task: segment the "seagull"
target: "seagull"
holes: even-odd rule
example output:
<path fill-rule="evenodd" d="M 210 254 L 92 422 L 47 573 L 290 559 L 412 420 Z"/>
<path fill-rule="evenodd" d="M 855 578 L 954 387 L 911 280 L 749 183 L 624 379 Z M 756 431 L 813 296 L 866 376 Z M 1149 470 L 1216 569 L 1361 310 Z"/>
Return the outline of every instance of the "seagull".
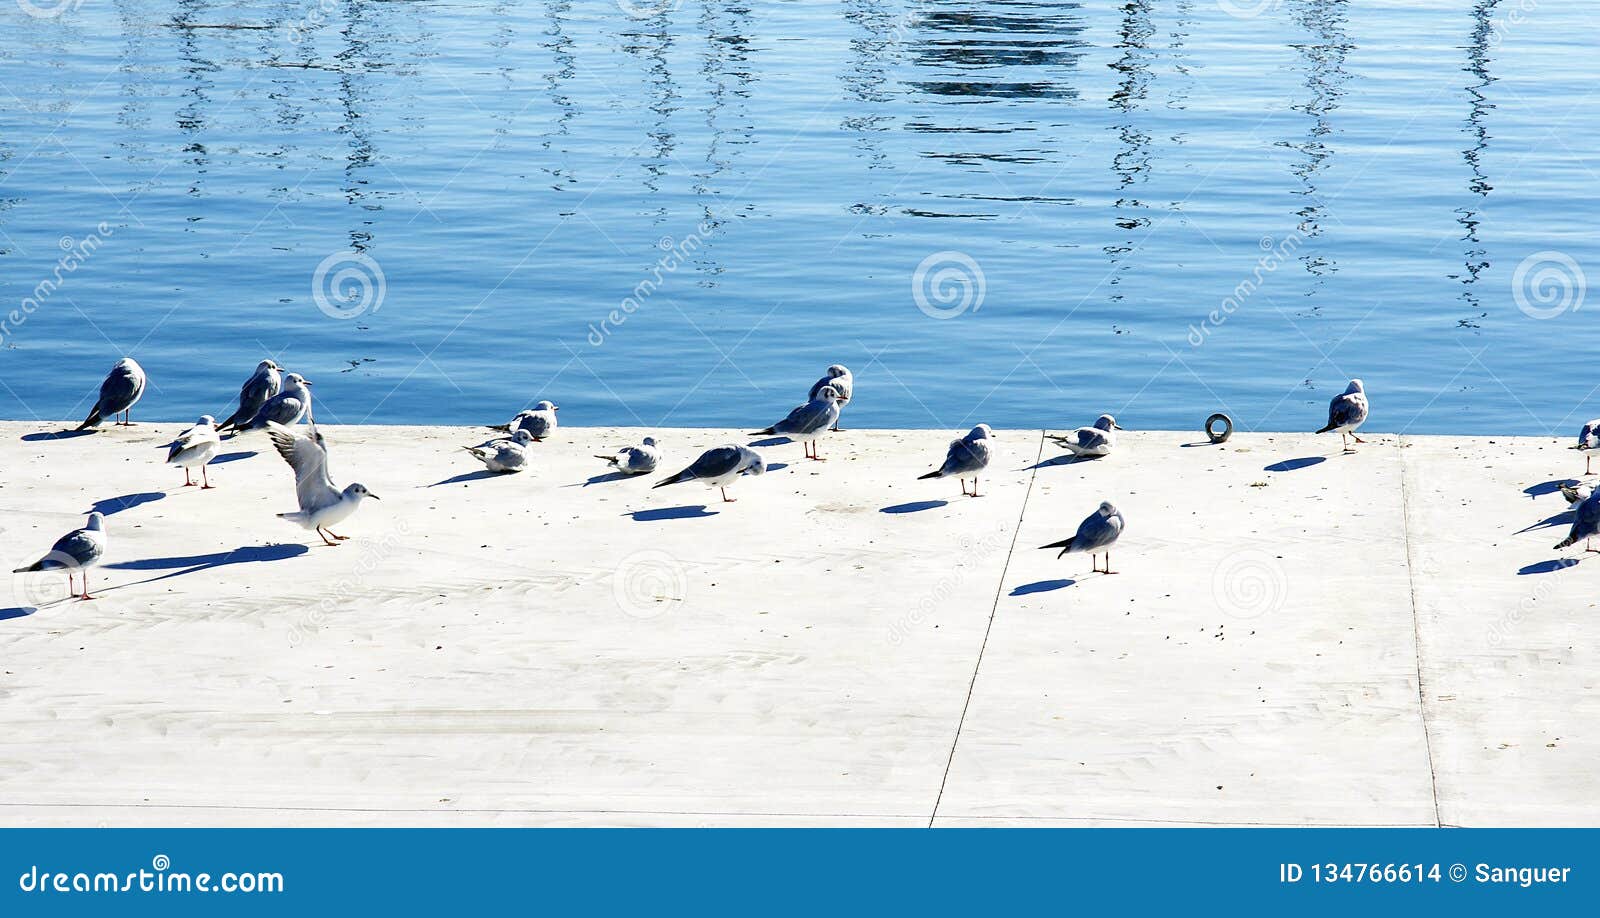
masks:
<path fill-rule="evenodd" d="M 194 486 L 190 472 L 195 466 L 202 470 L 202 489 L 210 489 L 205 466 L 218 454 L 221 444 L 213 416 L 205 415 L 200 417 L 195 425 L 182 433 L 170 445 L 167 464 L 184 467 L 186 479 L 185 487 Z"/>
<path fill-rule="evenodd" d="M 830 384 L 822 387 L 808 403 L 794 408 L 786 418 L 763 430 L 756 432 L 750 436 L 771 435 L 782 435 L 802 442 L 807 448 L 805 454 L 807 458 L 819 461 L 824 461 L 817 451 L 817 440 L 838 420 L 840 393 Z"/>
<path fill-rule="evenodd" d="M 963 438 L 951 441 L 945 461 L 939 469 L 920 476 L 919 480 L 955 476 L 960 476 L 964 496 L 978 496 L 978 475 L 990 462 L 992 450 L 989 440 L 995 436 L 988 424 L 979 424 Z M 972 492 L 968 494 L 964 480 L 970 474 L 974 481 Z"/>
<path fill-rule="evenodd" d="M 761 455 L 748 447 L 729 444 L 708 450 L 686 469 L 654 485 L 652 489 L 692 480 L 700 480 L 709 488 L 720 488 L 724 502 L 734 502 L 737 498 L 728 498 L 725 489 L 743 475 L 762 475 L 766 469 L 765 461 Z"/>
<path fill-rule="evenodd" d="M 327 545 L 336 546 L 347 537 L 334 534 L 327 528 L 347 518 L 356 511 L 364 498 L 380 499 L 362 484 L 353 483 L 340 490 L 333 485 L 327 469 L 327 452 L 325 440 L 317 430 L 314 421 L 309 424 L 307 435 L 299 435 L 283 425 L 268 421 L 267 426 L 268 433 L 279 453 L 295 472 L 297 496 L 300 510 L 292 513 L 279 513 L 279 517 L 317 531 Z"/>
<path fill-rule="evenodd" d="M 527 464 L 527 453 L 525 448 L 532 440 L 531 434 L 525 429 L 518 429 L 511 437 L 494 439 L 475 447 L 462 447 L 483 463 L 490 472 L 505 473 L 521 471 Z"/>
<path fill-rule="evenodd" d="M 532 410 L 522 410 L 506 425 L 494 425 L 492 429 L 509 432 L 519 429 L 526 429 L 535 441 L 542 440 L 554 434 L 558 424 L 556 413 L 560 409 L 547 399 L 537 403 Z"/>
<path fill-rule="evenodd" d="M 272 424 L 288 427 L 310 418 L 312 410 L 311 382 L 295 372 L 284 377 L 282 389 L 278 394 L 266 400 L 251 419 L 241 427 L 236 425 L 235 431 L 239 433 L 269 429 Z"/>
<path fill-rule="evenodd" d="M 69 577 L 69 593 L 76 592 L 72 580 L 75 572 L 82 572 L 84 579 L 81 600 L 90 600 L 96 598 L 89 594 L 87 584 L 87 570 L 100 562 L 106 548 L 106 534 L 104 530 L 104 515 L 98 512 L 91 512 L 84 528 L 72 531 L 58 540 L 47 555 L 28 566 L 16 569 L 12 573 L 65 570 Z"/>
<path fill-rule="evenodd" d="M 1558 487 L 1570 506 L 1576 506 L 1589 498 L 1595 489 L 1593 484 L 1578 482 L 1562 482 Z"/>
<path fill-rule="evenodd" d="M 808 394 L 808 400 L 816 399 L 821 389 L 825 386 L 831 385 L 839 395 L 839 406 L 841 410 L 851 399 L 853 392 L 853 376 L 850 370 L 844 366 L 835 364 L 827 368 L 826 375 L 813 384 Z M 837 433 L 840 429 L 836 418 L 831 429 Z"/>
<path fill-rule="evenodd" d="M 1070 552 L 1090 552 L 1093 571 L 1113 575 L 1109 562 L 1109 547 L 1118 540 L 1125 526 L 1123 515 L 1109 502 L 1102 502 L 1096 511 L 1081 522 L 1074 536 L 1063 540 L 1045 545 L 1041 549 L 1061 548 L 1058 558 Z M 1106 555 L 1104 571 L 1095 566 L 1094 555 L 1103 551 Z"/>
<path fill-rule="evenodd" d="M 1586 452 L 1586 467 L 1585 476 L 1594 474 L 1592 467 L 1592 455 L 1587 454 L 1587 451 L 1600 449 L 1600 417 L 1584 424 L 1579 434 L 1576 449 Z"/>
<path fill-rule="evenodd" d="M 1571 546 L 1581 539 L 1585 544 L 1585 551 L 1600 553 L 1600 551 L 1591 547 L 1589 539 L 1600 533 L 1600 493 L 1591 493 L 1590 496 L 1577 505 L 1575 518 L 1567 538 L 1555 545 L 1555 549 L 1563 549 Z"/>
<path fill-rule="evenodd" d="M 1115 444 L 1114 431 L 1122 429 L 1110 414 L 1102 414 L 1092 426 L 1079 428 L 1066 435 L 1052 437 L 1059 445 L 1067 449 L 1077 457 L 1092 458 L 1103 457 L 1110 453 Z"/>
<path fill-rule="evenodd" d="M 1361 379 L 1352 379 L 1344 392 L 1331 400 L 1327 425 L 1315 433 L 1334 431 L 1340 432 L 1345 452 L 1353 452 L 1345 438 L 1347 434 L 1359 444 L 1366 443 L 1354 433 L 1367 419 L 1369 414 L 1369 404 Z"/>
<path fill-rule="evenodd" d="M 114 422 L 121 426 L 131 426 L 128 414 L 132 406 L 141 399 L 147 381 L 146 372 L 132 357 L 122 359 L 115 365 L 101 385 L 98 400 L 88 416 L 76 430 L 80 431 L 98 427 L 106 416 L 124 415 L 122 420 Z"/>
<path fill-rule="evenodd" d="M 626 447 L 621 448 L 613 455 L 598 455 L 594 457 L 608 461 L 613 468 L 625 474 L 635 475 L 653 472 L 657 467 L 659 460 L 659 452 L 653 437 L 645 437 L 640 446 Z"/>
<path fill-rule="evenodd" d="M 279 394 L 282 388 L 281 368 L 272 360 L 268 359 L 260 362 L 254 374 L 242 387 L 240 391 L 237 410 L 217 427 L 220 431 L 240 426 L 253 419 L 262 406 L 266 401 Z"/>

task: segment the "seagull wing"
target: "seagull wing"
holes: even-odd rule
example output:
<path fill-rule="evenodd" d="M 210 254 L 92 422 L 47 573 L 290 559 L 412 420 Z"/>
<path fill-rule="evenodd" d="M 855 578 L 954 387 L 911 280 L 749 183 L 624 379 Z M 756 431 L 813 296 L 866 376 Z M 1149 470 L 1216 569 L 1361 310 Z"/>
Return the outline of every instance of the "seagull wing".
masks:
<path fill-rule="evenodd" d="M 320 509 L 338 501 L 341 495 L 332 482 L 327 469 L 327 453 L 324 439 L 312 424 L 308 429 L 308 435 L 298 435 L 281 425 L 268 422 L 268 433 L 279 453 L 295 472 L 297 497 L 300 508 L 307 511 Z"/>

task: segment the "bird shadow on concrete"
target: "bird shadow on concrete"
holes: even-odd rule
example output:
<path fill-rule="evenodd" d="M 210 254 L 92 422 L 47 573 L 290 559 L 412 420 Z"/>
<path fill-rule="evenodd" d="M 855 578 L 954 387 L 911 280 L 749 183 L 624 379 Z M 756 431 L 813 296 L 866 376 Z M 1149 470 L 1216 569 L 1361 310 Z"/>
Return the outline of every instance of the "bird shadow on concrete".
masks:
<path fill-rule="evenodd" d="M 1180 448 L 1193 448 L 1211 446 L 1221 447 L 1226 443 L 1214 443 L 1209 441 L 1199 441 L 1180 444 Z"/>
<path fill-rule="evenodd" d="M 1521 534 L 1542 529 L 1569 526 L 1574 521 L 1576 514 L 1574 510 L 1569 509 L 1532 524 L 1517 532 L 1516 534 Z"/>
<path fill-rule="evenodd" d="M 1079 456 L 1069 453 L 1063 453 L 1020 469 L 1020 471 L 1031 471 L 1043 468 L 1077 464 L 1092 461 L 1100 457 Z"/>
<path fill-rule="evenodd" d="M 1579 560 L 1567 558 L 1558 558 L 1532 564 L 1525 566 L 1518 570 L 1518 575 L 1528 575 L 1550 573 L 1573 567 L 1579 564 Z"/>
<path fill-rule="evenodd" d="M 11 607 L 13 608 L 0 609 L 0 622 L 29 616 L 38 611 L 38 607 Z"/>
<path fill-rule="evenodd" d="M 717 513 L 708 510 L 707 506 L 702 504 L 634 511 L 623 515 L 630 516 L 635 522 L 645 522 L 704 518 L 717 515 Z"/>
<path fill-rule="evenodd" d="M 589 478 L 579 486 L 584 487 L 591 485 L 626 479 L 636 477 L 620 471 L 613 470 L 608 472 L 593 476 Z"/>
<path fill-rule="evenodd" d="M 923 500 L 889 506 L 881 508 L 879 512 L 889 514 L 898 514 L 913 513 L 948 506 L 949 502 L 945 500 Z"/>
<path fill-rule="evenodd" d="M 487 469 L 480 469 L 475 471 L 462 473 L 434 483 L 427 487 L 434 487 L 485 479 L 507 477 L 508 473 L 501 473 L 493 472 Z"/>
<path fill-rule="evenodd" d="M 1054 591 L 1072 586 L 1078 581 L 1074 579 L 1049 579 L 1021 585 L 1012 590 L 1009 596 L 1023 596 L 1038 593 Z"/>
<path fill-rule="evenodd" d="M 43 431 L 24 435 L 20 439 L 29 442 L 70 439 L 91 435 L 96 432 L 94 429 L 82 430 Z"/>
<path fill-rule="evenodd" d="M 1558 492 L 1563 484 L 1575 484 L 1574 480 L 1569 478 L 1551 480 L 1530 486 L 1522 490 L 1533 499 L 1544 495 Z"/>
<path fill-rule="evenodd" d="M 255 451 L 238 451 L 218 455 L 212 459 L 209 464 L 213 465 L 231 462 L 251 458 L 259 454 Z"/>
<path fill-rule="evenodd" d="M 109 591 L 236 564 L 267 562 L 285 560 L 305 554 L 309 551 L 308 546 L 297 542 L 259 546 L 245 546 L 232 550 L 200 555 L 154 558 L 104 565 L 109 570 L 156 571 L 172 571 L 160 576 L 104 588 Z"/>
<path fill-rule="evenodd" d="M 107 516 L 145 504 L 161 500 L 168 495 L 164 492 L 140 492 L 98 500 L 92 506 L 92 511 Z"/>
<path fill-rule="evenodd" d="M 777 436 L 749 443 L 748 446 L 753 447 L 768 447 L 788 444 L 797 442 L 786 436 Z"/>
<path fill-rule="evenodd" d="M 1285 460 L 1265 466 L 1263 470 L 1271 472 L 1284 472 L 1293 471 L 1313 466 L 1327 461 L 1326 456 L 1311 456 Z"/>

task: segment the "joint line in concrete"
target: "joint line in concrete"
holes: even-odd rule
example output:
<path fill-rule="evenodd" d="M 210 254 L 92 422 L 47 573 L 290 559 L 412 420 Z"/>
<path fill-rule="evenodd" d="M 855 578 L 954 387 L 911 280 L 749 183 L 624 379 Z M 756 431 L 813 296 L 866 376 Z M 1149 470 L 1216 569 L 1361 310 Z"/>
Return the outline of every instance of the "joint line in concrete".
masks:
<path fill-rule="evenodd" d="M 1422 651 L 1415 565 L 1411 535 L 1412 525 L 1408 483 L 1410 472 L 1409 464 L 1406 460 L 1404 435 L 1397 438 L 1401 478 L 1402 528 L 1405 545 L 1405 555 L 1413 623 L 1414 652 L 1418 692 L 1419 712 L 1424 738 L 1427 764 L 1429 768 L 1435 827 L 1443 827 L 1438 791 L 1437 770 L 1435 766 L 1428 720 L 1422 661 Z"/>

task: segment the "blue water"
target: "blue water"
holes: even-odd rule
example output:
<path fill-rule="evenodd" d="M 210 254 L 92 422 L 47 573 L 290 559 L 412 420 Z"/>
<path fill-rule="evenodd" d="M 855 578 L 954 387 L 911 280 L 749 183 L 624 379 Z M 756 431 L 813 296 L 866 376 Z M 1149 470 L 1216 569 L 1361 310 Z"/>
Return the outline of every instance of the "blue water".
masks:
<path fill-rule="evenodd" d="M 1305 2 L 1265 0 L 1118 3 L 680 0 L 629 16 L 655 0 L 481 4 L 467 2 L 55 0 L 0 0 L 0 305 L 0 418 L 81 417 L 102 374 L 125 353 L 142 361 L 153 382 L 135 418 L 177 420 L 223 411 L 258 359 L 270 355 L 317 382 L 318 419 L 345 422 L 496 422 L 539 397 L 557 401 L 567 423 L 747 426 L 775 421 L 831 362 L 856 370 L 851 426 L 1075 426 L 1109 410 L 1128 428 L 1196 428 L 1210 411 L 1228 410 L 1243 429 L 1312 429 L 1351 375 L 1366 379 L 1376 430 L 1568 434 L 1600 409 L 1600 302 L 1583 303 L 1588 273 L 1600 279 L 1600 240 L 1592 230 L 1600 139 L 1592 8 L 1577 2 Z"/>

